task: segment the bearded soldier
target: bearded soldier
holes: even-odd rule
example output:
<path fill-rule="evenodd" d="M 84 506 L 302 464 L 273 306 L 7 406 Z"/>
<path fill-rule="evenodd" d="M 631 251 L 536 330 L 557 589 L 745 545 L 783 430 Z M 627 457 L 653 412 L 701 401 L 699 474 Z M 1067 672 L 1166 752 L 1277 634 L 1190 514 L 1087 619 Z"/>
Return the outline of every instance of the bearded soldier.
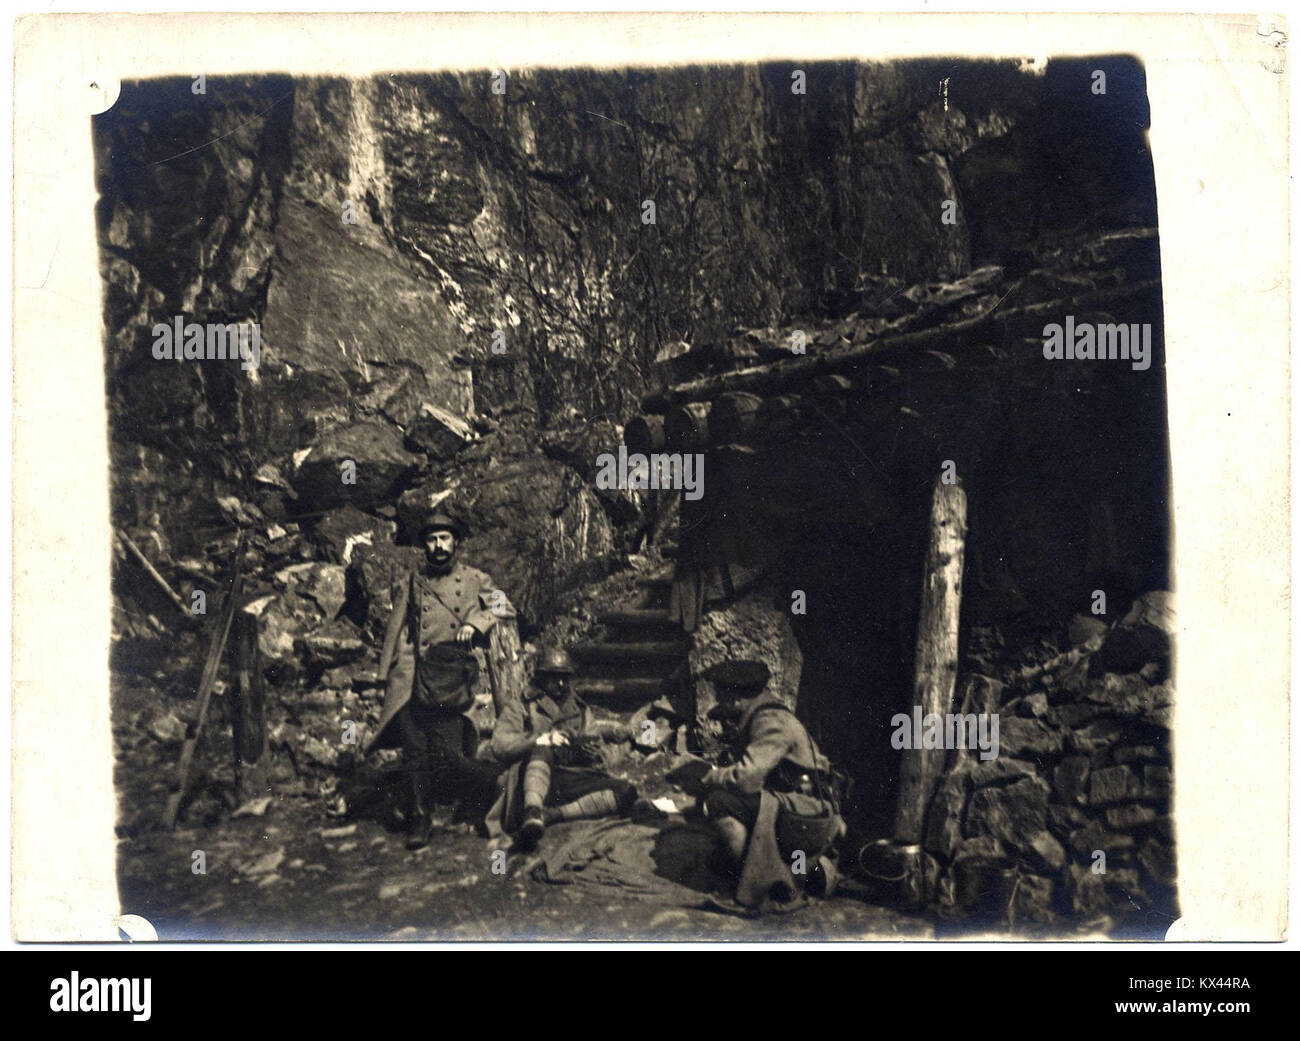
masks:
<path fill-rule="evenodd" d="M 424 567 L 414 570 L 396 587 L 380 667 L 387 667 L 385 698 L 378 730 L 366 751 L 400 743 L 410 778 L 410 823 L 406 847 L 417 850 L 428 843 L 432 829 L 431 812 L 436 798 L 459 803 L 462 810 L 481 819 L 496 795 L 499 766 L 474 758 L 478 739 L 476 729 L 466 713 L 473 703 L 478 671 L 473 645 L 486 645 L 489 630 L 510 607 L 489 575 L 457 560 L 459 544 L 467 533 L 463 524 L 440 511 L 428 516 L 417 533 L 426 553 Z"/>

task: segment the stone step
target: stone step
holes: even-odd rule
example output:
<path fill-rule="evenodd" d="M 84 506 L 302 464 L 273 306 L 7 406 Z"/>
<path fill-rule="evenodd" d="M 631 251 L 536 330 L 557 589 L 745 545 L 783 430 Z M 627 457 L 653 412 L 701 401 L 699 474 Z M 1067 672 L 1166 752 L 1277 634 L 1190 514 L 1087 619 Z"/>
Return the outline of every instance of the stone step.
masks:
<path fill-rule="evenodd" d="M 638 586 L 653 588 L 669 588 L 672 584 L 674 571 L 672 567 L 665 567 L 656 571 L 637 576 L 635 581 Z"/>
<path fill-rule="evenodd" d="M 603 612 L 598 615 L 598 620 L 601 624 L 622 629 L 657 628 L 676 627 L 670 620 L 666 608 L 627 608 Z"/>
<path fill-rule="evenodd" d="M 652 701 L 667 693 L 667 684 L 663 679 L 646 677 L 613 679 L 581 679 L 573 681 L 572 688 L 577 695 L 585 700 L 600 702 L 634 703 L 639 704 Z"/>
<path fill-rule="evenodd" d="M 580 661 L 597 665 L 623 665 L 638 663 L 670 665 L 678 663 L 687 656 L 689 648 L 687 644 L 678 642 L 655 641 L 651 642 L 631 642 L 579 643 L 570 648 L 572 655 Z"/>

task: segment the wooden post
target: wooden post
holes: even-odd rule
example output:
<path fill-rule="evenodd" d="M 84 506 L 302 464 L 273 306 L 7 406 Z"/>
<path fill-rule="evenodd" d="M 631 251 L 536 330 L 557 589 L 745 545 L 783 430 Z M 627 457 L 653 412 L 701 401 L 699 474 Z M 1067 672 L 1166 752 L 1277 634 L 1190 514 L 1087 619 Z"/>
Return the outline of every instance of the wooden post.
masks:
<path fill-rule="evenodd" d="M 506 704 L 513 699 L 521 699 L 528 685 L 528 679 L 523 660 L 517 622 L 514 617 L 502 617 L 489 630 L 489 647 L 486 657 L 494 707 L 498 718 Z"/>
<path fill-rule="evenodd" d="M 241 604 L 234 614 L 230 651 L 230 671 L 235 682 L 232 703 L 232 718 L 236 795 L 239 804 L 270 794 L 270 754 L 266 710 L 266 689 L 258 641 L 260 619 Z"/>
<path fill-rule="evenodd" d="M 933 713 L 945 717 L 952 709 L 958 662 L 958 633 L 966 528 L 966 496 L 959 484 L 944 484 L 941 477 L 935 484 L 930 521 L 930 532 L 923 582 L 916 651 L 913 705 L 920 708 L 922 719 Z M 896 844 L 915 847 L 921 843 L 927 808 L 936 782 L 943 769 L 946 750 L 914 748 L 903 751 L 894 835 Z"/>

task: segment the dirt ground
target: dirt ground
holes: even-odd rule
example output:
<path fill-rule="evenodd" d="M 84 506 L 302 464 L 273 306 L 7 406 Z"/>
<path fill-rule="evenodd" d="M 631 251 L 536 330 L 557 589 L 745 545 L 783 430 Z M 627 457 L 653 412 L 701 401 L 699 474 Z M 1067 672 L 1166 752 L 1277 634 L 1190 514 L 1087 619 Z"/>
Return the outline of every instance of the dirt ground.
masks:
<path fill-rule="evenodd" d="M 927 938 L 932 933 L 927 921 L 871 905 L 852 892 L 812 904 L 797 912 L 752 920 L 714 911 L 668 908 L 612 892 L 609 900 L 593 900 L 590 890 L 535 881 L 528 875 L 536 855 L 508 854 L 504 875 L 492 872 L 494 843 L 443 817 L 430 845 L 414 854 L 404 849 L 402 833 L 390 823 L 366 818 L 341 823 L 326 816 L 315 798 L 280 798 L 263 817 L 240 817 L 212 827 L 149 832 L 123 842 L 119 863 L 123 913 L 141 914 L 152 922 L 162 940 L 605 940 L 778 939 L 803 940 Z M 550 828 L 544 842 L 561 842 L 570 824 Z M 205 874 L 194 873 L 197 850 L 203 853 Z"/>

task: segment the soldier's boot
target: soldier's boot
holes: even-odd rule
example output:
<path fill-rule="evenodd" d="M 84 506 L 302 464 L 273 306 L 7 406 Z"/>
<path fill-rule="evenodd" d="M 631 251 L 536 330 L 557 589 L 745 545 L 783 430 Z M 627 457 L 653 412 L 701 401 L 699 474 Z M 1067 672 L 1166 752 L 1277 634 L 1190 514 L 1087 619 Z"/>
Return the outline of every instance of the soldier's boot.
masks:
<path fill-rule="evenodd" d="M 544 833 L 546 821 L 543 806 L 551 786 L 551 767 L 548 757 L 541 755 L 532 755 L 525 768 L 523 783 L 524 814 L 522 823 L 516 836 L 516 844 L 522 850 L 532 850 L 538 845 Z"/>
<path fill-rule="evenodd" d="M 734 874 L 739 871 L 743 863 L 748 836 L 748 830 L 740 821 L 732 817 L 720 817 L 709 820 L 721 842 L 721 847 L 713 865 L 725 874 Z"/>
<path fill-rule="evenodd" d="M 543 836 L 545 831 L 544 810 L 540 807 L 525 807 L 523 821 L 516 835 L 516 848 L 525 852 L 535 849 Z"/>
<path fill-rule="evenodd" d="M 805 891 L 811 895 L 824 898 L 828 898 L 834 895 L 839 883 L 840 875 L 837 864 L 834 859 L 824 853 L 815 860 L 805 886 Z"/>
<path fill-rule="evenodd" d="M 417 768 L 411 770 L 411 813 L 406 842 L 406 848 L 415 851 L 429 844 L 432 832 L 432 823 L 430 782 L 429 775 L 417 763 Z"/>

